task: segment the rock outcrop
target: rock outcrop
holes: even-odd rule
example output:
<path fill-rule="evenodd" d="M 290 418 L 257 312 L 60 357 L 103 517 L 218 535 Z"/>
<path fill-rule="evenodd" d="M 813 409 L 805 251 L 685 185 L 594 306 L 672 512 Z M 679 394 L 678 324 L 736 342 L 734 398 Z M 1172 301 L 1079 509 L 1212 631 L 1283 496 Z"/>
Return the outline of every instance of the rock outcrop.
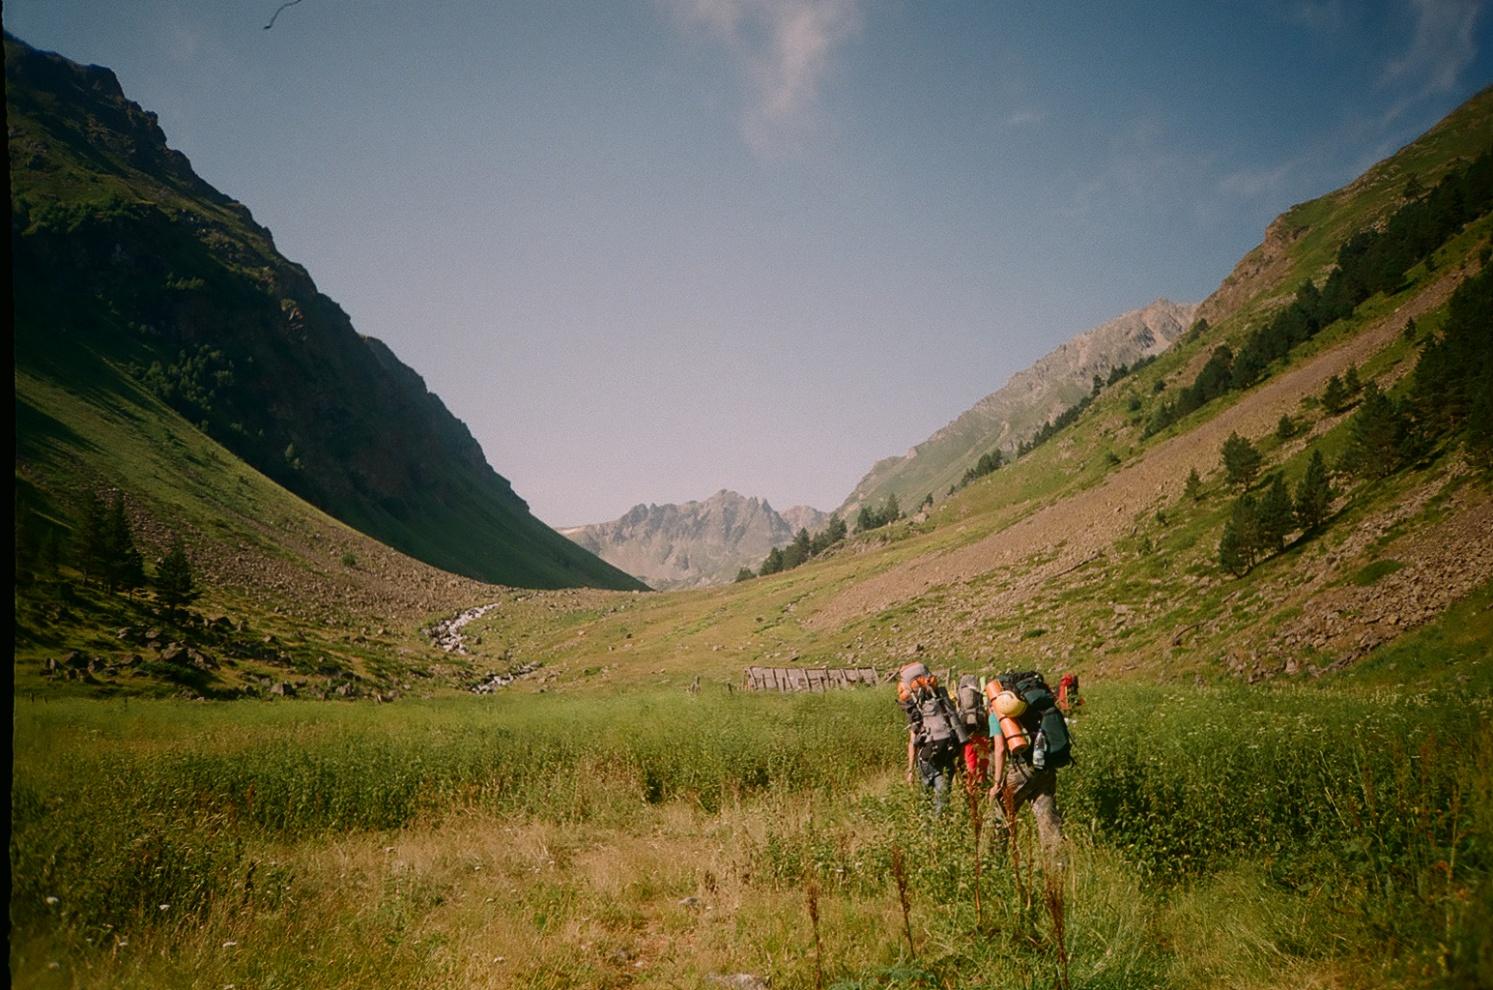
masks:
<path fill-rule="evenodd" d="M 723 489 L 705 500 L 674 504 L 639 504 L 615 521 L 560 530 L 582 547 L 659 590 L 717 585 L 732 581 L 742 567 L 755 569 L 772 548 L 788 544 L 800 527 L 815 532 L 829 520 L 827 515 L 804 505 L 779 514 L 765 499 L 751 498 Z"/>

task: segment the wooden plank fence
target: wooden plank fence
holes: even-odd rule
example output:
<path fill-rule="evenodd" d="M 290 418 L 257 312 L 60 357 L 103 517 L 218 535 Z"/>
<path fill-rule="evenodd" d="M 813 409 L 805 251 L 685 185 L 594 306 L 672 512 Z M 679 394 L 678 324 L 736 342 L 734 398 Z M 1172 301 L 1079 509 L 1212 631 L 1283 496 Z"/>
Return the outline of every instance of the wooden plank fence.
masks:
<path fill-rule="evenodd" d="M 758 691 L 803 692 L 823 692 L 828 690 L 878 684 L 881 678 L 873 667 L 846 668 L 806 667 L 780 668 L 753 666 L 745 669 L 744 689 Z"/>

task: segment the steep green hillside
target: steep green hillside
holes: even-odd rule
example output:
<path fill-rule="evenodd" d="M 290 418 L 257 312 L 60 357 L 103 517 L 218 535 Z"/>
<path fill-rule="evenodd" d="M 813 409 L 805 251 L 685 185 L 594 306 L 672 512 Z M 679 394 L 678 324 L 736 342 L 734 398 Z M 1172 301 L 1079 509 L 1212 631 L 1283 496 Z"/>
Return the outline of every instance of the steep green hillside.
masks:
<path fill-rule="evenodd" d="M 154 116 L 125 99 L 112 72 L 36 51 L 8 36 L 5 49 L 13 217 L 12 227 L 18 419 L 33 426 L 18 435 L 20 460 L 36 465 L 37 443 L 104 483 L 117 484 L 132 468 L 119 462 L 120 448 L 89 446 L 77 421 L 89 403 L 103 404 L 148 426 L 161 414 L 148 392 L 259 472 L 342 521 L 410 555 L 457 574 L 519 586 L 638 588 L 638 582 L 548 529 L 490 466 L 465 426 L 381 342 L 358 335 L 339 306 L 318 291 L 305 271 L 277 254 L 270 234 L 245 209 L 198 178 L 183 155 L 168 148 Z M 66 512 L 60 476 L 32 466 L 27 481 L 48 496 L 54 516 Z"/>
<path fill-rule="evenodd" d="M 1127 312 L 1069 340 L 1025 369 L 904 455 L 886 458 L 874 465 L 838 510 L 844 519 L 854 520 L 862 506 L 879 507 L 894 495 L 904 509 L 911 509 L 928 496 L 939 502 L 968 481 L 980 458 L 998 450 L 1007 460 L 1092 393 L 1094 379 L 1113 381 L 1165 351 L 1190 326 L 1196 306 L 1159 299 L 1145 307 Z"/>

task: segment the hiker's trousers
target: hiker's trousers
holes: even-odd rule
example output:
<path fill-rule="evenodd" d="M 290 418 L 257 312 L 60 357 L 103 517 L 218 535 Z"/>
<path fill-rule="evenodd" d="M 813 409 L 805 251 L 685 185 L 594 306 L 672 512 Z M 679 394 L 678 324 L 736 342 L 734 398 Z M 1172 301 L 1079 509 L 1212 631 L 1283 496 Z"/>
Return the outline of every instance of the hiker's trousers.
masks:
<path fill-rule="evenodd" d="M 1006 765 L 1005 788 L 1011 799 L 1010 804 L 1018 813 L 1025 804 L 1030 804 L 1037 822 L 1039 838 L 1044 849 L 1051 853 L 1056 851 L 1061 841 L 1061 818 L 1055 798 L 1056 774 L 1052 769 L 1036 770 L 1023 760 L 1009 760 Z M 1005 804 L 1003 800 L 999 805 L 1000 815 L 1005 815 Z"/>
<path fill-rule="evenodd" d="M 949 789 L 955 773 L 957 753 L 952 749 L 944 749 L 933 752 L 920 748 L 916 758 L 918 772 L 925 787 L 931 790 L 934 812 L 941 814 L 947 802 Z"/>

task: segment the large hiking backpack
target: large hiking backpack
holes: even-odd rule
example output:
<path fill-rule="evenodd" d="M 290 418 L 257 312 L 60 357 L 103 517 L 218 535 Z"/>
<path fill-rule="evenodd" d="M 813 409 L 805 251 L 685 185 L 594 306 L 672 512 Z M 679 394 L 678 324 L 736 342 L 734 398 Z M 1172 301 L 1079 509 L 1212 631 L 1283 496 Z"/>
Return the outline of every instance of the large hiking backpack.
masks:
<path fill-rule="evenodd" d="M 938 683 L 937 679 L 923 663 L 906 664 L 899 673 L 898 696 L 901 703 L 916 707 L 921 727 L 919 745 L 930 750 L 947 750 L 968 740 L 968 735 L 956 713 L 947 693 Z"/>
<path fill-rule="evenodd" d="M 1037 769 L 1056 769 L 1072 764 L 1071 740 L 1063 714 L 1058 708 L 1053 694 L 1040 673 L 1033 671 L 1013 671 L 1000 674 L 998 678 L 1003 688 L 1015 692 L 1027 702 L 1027 710 L 1018 719 L 1032 740 L 1031 753 L 1032 764 Z"/>
<path fill-rule="evenodd" d="M 984 735 L 987 731 L 987 711 L 984 693 L 977 677 L 971 674 L 964 674 L 959 679 L 956 694 L 956 710 L 960 720 L 969 735 Z"/>

